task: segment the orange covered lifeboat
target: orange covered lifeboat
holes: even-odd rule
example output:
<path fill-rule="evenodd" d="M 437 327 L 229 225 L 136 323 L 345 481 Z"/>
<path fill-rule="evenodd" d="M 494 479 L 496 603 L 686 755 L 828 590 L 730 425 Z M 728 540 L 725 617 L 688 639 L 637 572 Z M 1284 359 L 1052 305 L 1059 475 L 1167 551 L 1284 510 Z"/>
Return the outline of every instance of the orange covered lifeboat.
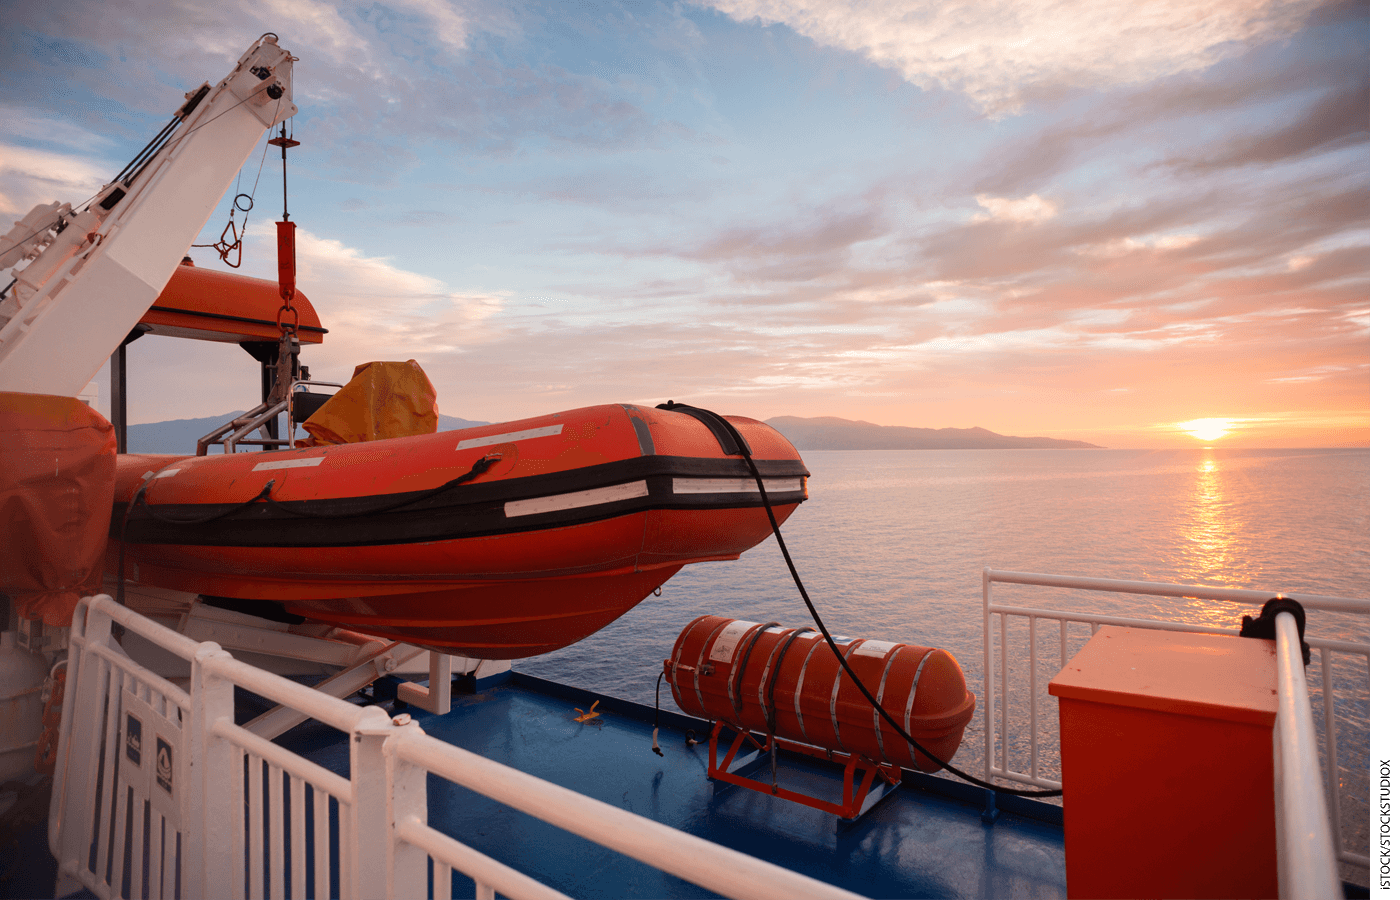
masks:
<path fill-rule="evenodd" d="M 734 559 L 772 533 L 768 516 L 746 460 L 718 416 L 687 407 L 649 409 L 620 403 L 455 431 L 284 451 L 203 456 L 128 455 L 119 457 L 107 565 L 135 582 L 218 597 L 279 604 L 288 614 L 482 658 L 512 659 L 541 654 L 578 641 L 620 617 L 689 562 Z M 806 498 L 807 471 L 794 447 L 771 427 L 750 418 L 727 417 L 750 449 L 779 523 Z"/>
<path fill-rule="evenodd" d="M 705 615 L 692 621 L 680 634 L 663 669 L 677 706 L 690 715 L 726 724 L 739 731 L 753 731 L 889 765 L 932 772 L 943 766 L 916 750 L 887 724 L 853 683 L 820 633 L 808 628 L 798 629 Z M 956 752 L 977 704 L 956 661 L 946 650 L 874 640 L 835 638 L 844 658 L 877 700 L 925 749 L 948 762 Z"/>

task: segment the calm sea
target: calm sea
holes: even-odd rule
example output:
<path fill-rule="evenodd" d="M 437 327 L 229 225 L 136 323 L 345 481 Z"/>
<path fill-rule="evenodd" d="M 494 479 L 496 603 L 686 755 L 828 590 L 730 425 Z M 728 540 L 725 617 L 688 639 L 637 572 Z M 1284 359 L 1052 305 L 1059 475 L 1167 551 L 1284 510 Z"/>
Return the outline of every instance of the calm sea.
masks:
<path fill-rule="evenodd" d="M 947 648 L 959 660 L 980 706 L 955 761 L 977 772 L 982 762 L 983 653 L 981 571 L 986 568 L 1369 598 L 1369 450 L 1166 450 L 1162 451 L 1083 450 L 805 452 L 811 498 L 794 513 L 782 531 L 809 592 L 832 633 Z M 657 675 L 682 627 L 697 616 L 712 614 L 792 626 L 812 624 L 772 537 L 737 561 L 691 565 L 618 622 L 571 648 L 516 663 L 519 670 L 650 705 Z M 1247 606 L 997 585 L 995 598 L 1020 605 L 1109 612 L 1236 627 Z M 1339 761 L 1348 801 L 1343 819 L 1357 820 L 1355 805 L 1364 804 L 1369 728 L 1368 676 L 1364 664 L 1338 661 L 1336 678 L 1341 726 Z M 1366 640 L 1370 623 L 1361 617 L 1318 614 L 1308 615 L 1308 635 Z M 1058 666 L 1058 633 L 1053 648 L 1042 640 L 1040 693 Z M 1042 730 L 1054 729 L 1054 700 L 1042 698 Z M 1057 777 L 1054 742 L 1041 771 Z M 1029 656 L 1012 633 L 1010 658 Z M 1072 632 L 1070 653 L 1089 636 Z M 663 684 L 662 705 L 675 709 Z"/>

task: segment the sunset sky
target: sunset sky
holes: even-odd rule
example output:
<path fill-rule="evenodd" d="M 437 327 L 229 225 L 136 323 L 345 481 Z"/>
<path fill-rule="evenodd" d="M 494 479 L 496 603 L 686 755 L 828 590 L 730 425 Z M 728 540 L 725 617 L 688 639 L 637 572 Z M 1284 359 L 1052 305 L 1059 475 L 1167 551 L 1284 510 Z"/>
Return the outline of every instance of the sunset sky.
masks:
<path fill-rule="evenodd" d="M 442 413 L 499 422 L 602 402 L 686 402 L 744 416 L 836 416 L 887 425 L 981 427 L 1008 434 L 1073 438 L 1110 446 L 1366 447 L 1370 430 L 1370 14 L 1364 2 L 1309 0 L 999 0 L 866 3 L 855 0 L 714 0 L 705 3 L 436 1 L 116 2 L 6 3 L 0 99 L 0 230 L 41 201 L 86 199 L 147 142 L 193 86 L 222 78 L 250 42 L 269 30 L 297 57 L 290 210 L 298 224 L 299 282 L 331 333 L 303 356 L 317 378 L 346 379 L 357 362 L 416 358 L 436 385 Z M 257 366 L 239 348 L 149 337 L 130 346 L 132 422 L 213 415 L 256 405 Z M 259 184 L 240 273 L 276 277 L 271 222 L 282 213 L 276 151 L 245 166 L 240 189 Z M 228 199 L 214 211 L 201 242 L 212 242 L 228 223 Z M 194 251 L 199 266 L 221 266 L 211 250 Z"/>

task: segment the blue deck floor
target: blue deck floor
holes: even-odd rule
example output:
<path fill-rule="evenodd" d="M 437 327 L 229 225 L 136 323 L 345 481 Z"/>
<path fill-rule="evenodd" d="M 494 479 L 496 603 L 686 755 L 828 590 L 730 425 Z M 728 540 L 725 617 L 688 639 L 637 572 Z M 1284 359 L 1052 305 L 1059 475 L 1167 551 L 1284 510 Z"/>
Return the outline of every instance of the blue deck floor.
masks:
<path fill-rule="evenodd" d="M 695 721 L 664 713 L 660 738 L 664 759 L 651 752 L 652 710 L 603 697 L 597 718 L 583 724 L 572 720 L 597 697 L 518 674 L 498 685 L 455 697 L 452 711 L 439 717 L 411 710 L 427 733 L 473 752 L 684 831 L 872 897 L 1065 897 L 1063 830 L 1053 820 L 1059 809 L 1030 803 L 1017 814 L 1006 809 L 989 825 L 980 816 L 984 794 L 938 779 L 937 791 L 905 785 L 853 826 L 838 829 L 834 816 L 759 792 L 706 779 L 707 745 L 685 746 L 684 733 Z M 567 894 L 579 897 L 704 897 L 712 894 L 455 785 L 434 779 L 430 786 L 430 824 Z M 780 777 L 784 785 L 839 792 L 840 768 L 785 753 Z M 298 729 L 287 736 L 296 749 L 331 768 L 345 771 L 344 738 L 323 745 L 313 730 Z M 458 875 L 454 896 L 471 896 L 470 882 Z"/>

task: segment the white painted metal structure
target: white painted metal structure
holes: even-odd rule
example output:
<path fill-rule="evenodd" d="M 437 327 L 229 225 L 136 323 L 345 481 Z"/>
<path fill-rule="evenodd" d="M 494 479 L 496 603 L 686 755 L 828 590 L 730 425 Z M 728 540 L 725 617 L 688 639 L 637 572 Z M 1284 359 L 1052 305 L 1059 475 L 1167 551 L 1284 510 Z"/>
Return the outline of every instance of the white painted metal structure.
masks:
<path fill-rule="evenodd" d="M 1068 624 L 1085 623 L 1093 634 L 1103 624 L 1173 631 L 1236 635 L 1239 630 L 1177 622 L 1005 605 L 992 601 L 992 584 L 998 583 L 1219 601 L 1257 607 L 1283 593 L 1006 571 L 983 570 L 984 654 L 984 776 L 1047 788 L 1061 788 L 1061 782 L 1041 774 L 1041 717 L 1038 703 L 1049 698 L 1039 672 L 1037 623 L 1044 620 L 1058 624 L 1060 667 L 1070 660 Z M 1280 638 L 1280 713 L 1275 728 L 1276 764 L 1280 746 L 1287 748 L 1275 773 L 1288 790 L 1275 792 L 1280 815 L 1288 814 L 1288 828 L 1279 827 L 1280 841 L 1291 832 L 1289 850 L 1280 849 L 1279 858 L 1314 858 L 1319 852 L 1344 862 L 1366 867 L 1369 856 L 1343 847 L 1332 654 L 1339 653 L 1369 658 L 1369 644 L 1309 636 L 1308 642 L 1320 661 L 1325 766 L 1320 764 L 1301 657 L 1285 676 L 1283 642 Z M 1016 771 L 1010 766 L 1008 712 L 1013 706 L 1008 658 L 1015 656 L 1027 660 L 1029 699 L 1023 702 L 1029 714 L 1029 771 Z M 1369 601 L 1321 595 L 1288 593 L 1305 608 L 1369 616 Z M 1008 617 L 1025 618 L 1029 625 L 1025 652 L 1010 649 L 1007 624 Z M 1284 678 L 1293 685 L 1289 713 L 1284 712 Z M 993 655 L 993 616 L 997 617 L 1000 653 Z M 1307 886 L 1296 887 L 1294 896 L 1323 896 Z M 1333 886 L 1338 884 L 1334 862 L 1330 870 Z M 1297 847 L 1307 843 L 1306 855 Z M 1325 795 L 1325 802 L 1311 802 Z M 1291 638 L 1297 641 L 1296 625 Z"/>
<path fill-rule="evenodd" d="M 0 391 L 77 396 L 151 306 L 264 132 L 296 112 L 291 92 L 293 58 L 268 34 L 252 45 L 229 75 L 191 108 L 163 146 L 133 172 L 105 187 L 85 208 L 75 211 L 68 204 L 37 207 L 0 240 L 0 269 L 28 260 L 0 308 Z M 200 96 L 198 90 L 188 95 L 182 108 Z"/>
<path fill-rule="evenodd" d="M 448 895 L 453 870 L 477 882 L 477 897 L 557 898 L 558 892 L 436 830 L 427 822 L 426 773 L 432 773 L 715 892 L 741 898 L 851 898 L 855 895 L 543 781 L 427 736 L 406 714 L 392 718 L 380 707 L 358 707 L 236 660 L 215 643 L 193 641 L 101 596 L 83 599 L 75 612 L 49 828 L 50 845 L 61 871 L 100 896 L 419 897 Z M 236 685 L 347 733 L 351 778 L 339 776 L 241 727 L 234 722 L 233 690 Z M 110 633 L 113 622 L 189 662 L 188 691 L 130 660 Z"/>

